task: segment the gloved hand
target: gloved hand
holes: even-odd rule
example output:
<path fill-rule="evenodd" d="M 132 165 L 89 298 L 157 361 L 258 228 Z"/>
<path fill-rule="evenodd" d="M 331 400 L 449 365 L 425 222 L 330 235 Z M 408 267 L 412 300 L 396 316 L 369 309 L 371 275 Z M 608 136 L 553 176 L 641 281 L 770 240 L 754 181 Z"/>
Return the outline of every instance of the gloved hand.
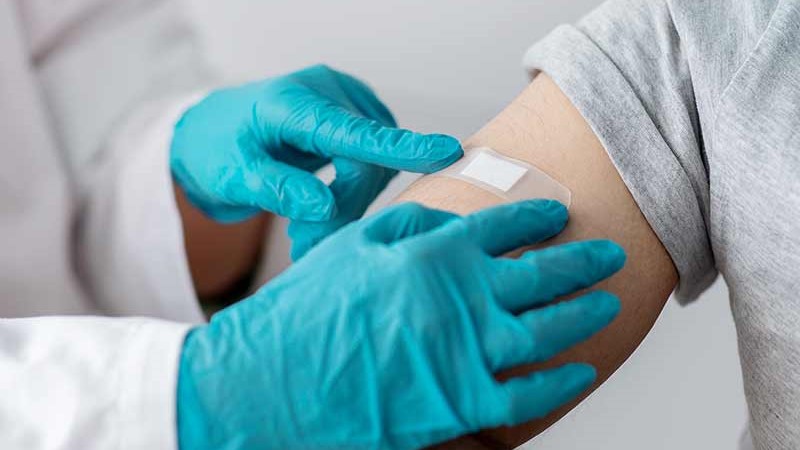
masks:
<path fill-rule="evenodd" d="M 314 66 L 289 75 L 217 91 L 186 111 L 175 127 L 171 149 L 171 166 L 174 177 L 192 203 L 213 219 L 222 222 L 234 222 L 247 219 L 261 211 L 269 211 L 303 223 L 293 227 L 291 233 L 295 246 L 294 255 L 299 256 L 325 236 L 360 216 L 399 169 L 427 173 L 440 170 L 460 158 L 463 153 L 457 139 L 443 135 L 424 135 L 396 128 L 396 122 L 389 111 L 368 87 L 357 79 L 324 66 Z M 337 178 L 329 188 L 312 174 L 331 160 L 336 168 Z"/>
<path fill-rule="evenodd" d="M 463 217 L 406 203 L 344 228 L 251 297 L 215 315 L 208 325 L 195 328 L 187 336 L 181 358 L 178 391 L 178 432 L 181 449 L 414 449 L 488 427 L 516 424 L 542 416 L 578 395 L 594 381 L 596 371 L 587 364 L 570 364 L 500 383 L 492 377 L 497 371 L 521 364 L 544 360 L 585 339 L 608 324 L 619 312 L 619 301 L 611 294 L 597 291 L 566 302 L 544 306 L 554 298 L 590 286 L 619 270 L 624 264 L 624 250 L 610 241 L 578 242 L 525 253 L 518 261 L 498 256 L 557 234 L 567 221 L 566 209 L 556 202 L 537 200 L 501 206 Z"/>

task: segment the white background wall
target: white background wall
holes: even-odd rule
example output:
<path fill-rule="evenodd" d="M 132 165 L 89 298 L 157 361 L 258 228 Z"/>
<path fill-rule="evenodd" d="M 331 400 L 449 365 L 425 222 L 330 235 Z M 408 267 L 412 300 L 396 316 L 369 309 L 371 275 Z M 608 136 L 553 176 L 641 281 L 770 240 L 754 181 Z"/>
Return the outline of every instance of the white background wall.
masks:
<path fill-rule="evenodd" d="M 259 78 L 323 61 L 368 80 L 392 109 L 403 126 L 424 131 L 447 132 L 463 139 L 476 130 L 516 95 L 527 81 L 519 63 L 525 48 L 559 23 L 573 21 L 601 2 L 595 0 L 545 1 L 493 0 L 426 1 L 420 0 L 259 1 L 231 0 L 220 2 L 201 0 L 198 13 L 213 60 L 230 79 Z M 649 337 L 628 362 L 608 382 L 577 409 L 524 449 L 654 449 L 734 449 L 746 417 L 734 332 L 725 289 L 720 282 L 695 305 L 683 309 L 670 302 Z M 407 175 L 391 186 L 394 193 L 410 180 Z"/>

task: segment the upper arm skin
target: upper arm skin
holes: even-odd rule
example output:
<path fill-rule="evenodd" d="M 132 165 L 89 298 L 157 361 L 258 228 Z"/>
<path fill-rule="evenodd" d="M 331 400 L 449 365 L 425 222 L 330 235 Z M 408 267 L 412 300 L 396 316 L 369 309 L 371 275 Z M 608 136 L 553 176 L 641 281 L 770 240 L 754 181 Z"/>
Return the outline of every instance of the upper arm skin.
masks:
<path fill-rule="evenodd" d="M 465 142 L 464 148 L 487 146 L 501 153 L 533 164 L 569 188 L 573 193 L 569 223 L 564 232 L 547 244 L 598 238 L 612 239 L 624 247 L 629 257 L 623 270 L 597 287 L 617 294 L 622 301 L 622 309 L 617 319 L 607 328 L 591 339 L 545 363 L 526 366 L 504 374 L 500 378 L 571 361 L 589 362 L 597 368 L 598 378 L 592 390 L 603 382 L 629 357 L 651 328 L 677 282 L 677 272 L 668 254 L 648 224 L 596 136 L 580 114 L 552 80 L 541 73 L 508 107 L 476 134 Z M 423 177 L 399 197 L 397 201 L 412 201 L 462 214 L 501 203 L 500 198 L 459 180 L 440 177 Z M 485 431 L 477 437 L 490 448 L 514 448 L 542 431 L 561 417 L 580 401 L 575 401 L 544 418 L 516 427 Z"/>

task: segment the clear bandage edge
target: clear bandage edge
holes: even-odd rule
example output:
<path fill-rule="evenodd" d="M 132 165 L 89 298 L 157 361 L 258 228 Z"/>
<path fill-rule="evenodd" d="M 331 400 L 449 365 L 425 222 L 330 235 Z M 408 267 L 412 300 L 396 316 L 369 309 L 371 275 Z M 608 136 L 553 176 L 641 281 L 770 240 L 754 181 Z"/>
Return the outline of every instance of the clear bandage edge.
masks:
<path fill-rule="evenodd" d="M 458 161 L 445 169 L 431 175 L 459 179 L 482 189 L 510 202 L 541 198 L 546 199 L 557 200 L 569 208 L 571 204 L 571 191 L 543 171 L 532 165 L 516 159 L 505 156 L 488 147 L 476 147 L 466 151 L 464 156 Z"/>

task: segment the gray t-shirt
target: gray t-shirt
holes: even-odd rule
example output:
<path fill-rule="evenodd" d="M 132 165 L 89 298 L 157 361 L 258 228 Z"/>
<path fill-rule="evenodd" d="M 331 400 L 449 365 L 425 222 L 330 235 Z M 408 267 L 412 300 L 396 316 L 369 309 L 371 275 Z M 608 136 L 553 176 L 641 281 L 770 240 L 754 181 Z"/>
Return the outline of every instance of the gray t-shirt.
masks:
<path fill-rule="evenodd" d="M 581 112 L 604 145 L 644 215 L 671 255 L 681 277 L 676 296 L 682 303 L 695 299 L 721 273 L 729 286 L 751 419 L 750 428 L 756 449 L 800 449 L 800 197 L 800 0 L 616 0 L 606 3 L 574 26 L 561 26 L 530 49 L 524 60 L 530 71 L 541 70 L 551 76 Z"/>

